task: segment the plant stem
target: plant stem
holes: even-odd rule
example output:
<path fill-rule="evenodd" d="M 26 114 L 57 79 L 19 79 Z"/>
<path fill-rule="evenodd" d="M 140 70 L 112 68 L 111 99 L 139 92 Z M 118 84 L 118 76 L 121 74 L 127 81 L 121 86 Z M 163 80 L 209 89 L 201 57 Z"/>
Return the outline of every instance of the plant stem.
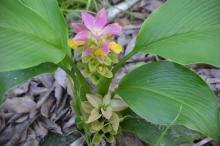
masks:
<path fill-rule="evenodd" d="M 88 0 L 86 7 L 86 8 L 88 11 L 91 5 L 92 0 Z"/>
<path fill-rule="evenodd" d="M 88 145 L 89 146 L 93 146 L 93 143 L 91 141 L 88 133 L 86 133 L 85 136 L 85 140 Z"/>
<path fill-rule="evenodd" d="M 87 93 L 89 93 L 91 89 L 90 88 L 90 87 L 87 82 L 86 80 L 81 73 L 76 64 L 71 58 L 67 56 L 66 58 L 69 64 L 72 66 L 74 74 L 77 74 L 75 75 L 80 81 L 81 83 L 82 81 L 83 87 Z"/>
<path fill-rule="evenodd" d="M 66 72 L 71 83 L 71 85 L 73 92 L 74 97 L 72 107 L 73 107 L 75 112 L 77 116 L 78 117 L 82 118 L 82 120 L 83 122 L 85 118 L 83 114 L 83 110 L 81 104 L 81 99 L 82 101 L 84 97 L 85 99 L 85 94 L 89 92 L 88 90 L 90 90 L 89 86 L 87 82 L 83 76 L 82 75 L 75 63 L 74 63 L 70 57 L 67 57 L 65 58 L 67 62 L 72 68 L 71 70 L 67 68 L 67 66 L 63 63 L 59 64 L 60 67 Z M 84 137 L 88 145 L 88 146 L 92 146 L 93 145 L 91 141 L 90 140 L 90 135 L 86 127 L 85 122 L 83 128 L 85 132 L 85 136 Z M 85 90 L 86 88 L 87 90 Z"/>
<path fill-rule="evenodd" d="M 118 62 L 120 63 L 117 63 L 117 64 L 113 69 L 112 71 L 114 75 L 120 68 L 121 68 L 124 63 L 134 55 L 138 52 L 135 50 L 134 50 L 129 53 Z"/>
<path fill-rule="evenodd" d="M 156 146 L 160 146 L 162 141 L 163 141 L 164 137 L 169 129 L 170 129 L 171 126 L 175 124 L 176 121 L 179 117 L 182 110 L 182 105 L 181 105 L 177 114 L 173 121 L 169 124 L 161 134 L 158 140 L 155 145 Z"/>
<path fill-rule="evenodd" d="M 111 85 L 112 78 L 108 78 L 105 77 L 101 78 L 97 86 L 97 92 L 100 94 L 104 96 L 108 91 L 109 89 L 110 83 Z M 129 53 L 119 61 L 113 69 L 112 71 L 114 75 L 115 75 L 117 71 L 121 68 L 124 63 L 134 55 L 138 52 L 135 49 Z"/>

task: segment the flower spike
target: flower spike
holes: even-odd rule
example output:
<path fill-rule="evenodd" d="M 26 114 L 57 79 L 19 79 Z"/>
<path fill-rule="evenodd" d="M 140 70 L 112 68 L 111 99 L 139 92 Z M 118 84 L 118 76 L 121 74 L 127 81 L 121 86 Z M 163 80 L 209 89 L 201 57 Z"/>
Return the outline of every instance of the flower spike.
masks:
<path fill-rule="evenodd" d="M 80 58 L 79 63 L 84 76 L 91 77 L 94 84 L 96 84 L 101 76 L 109 78 L 113 77 L 112 71 L 111 73 L 112 66 L 117 60 L 117 56 L 122 50 L 122 46 L 116 43 L 112 38 L 113 35 L 118 35 L 122 34 L 122 30 L 120 26 L 116 23 L 111 24 L 107 24 L 107 11 L 103 8 L 98 12 L 96 16 L 94 16 L 89 13 L 85 12 L 81 13 L 82 19 L 82 23 L 72 23 L 71 26 L 76 34 L 74 38 L 69 41 L 69 47 L 74 49 L 77 53 L 80 53 Z"/>

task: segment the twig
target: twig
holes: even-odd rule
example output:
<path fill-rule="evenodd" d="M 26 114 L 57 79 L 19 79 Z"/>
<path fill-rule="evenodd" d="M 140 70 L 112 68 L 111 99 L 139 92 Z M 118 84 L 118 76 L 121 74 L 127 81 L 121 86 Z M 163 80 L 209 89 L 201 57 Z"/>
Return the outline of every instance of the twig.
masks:
<path fill-rule="evenodd" d="M 208 77 L 207 82 L 211 84 L 217 83 L 220 83 L 220 78 L 209 78 Z"/>
<path fill-rule="evenodd" d="M 132 6 L 140 0 L 128 0 L 126 1 L 114 6 L 107 9 L 108 16 L 108 20 L 110 21 L 114 18 L 120 13 L 123 11 L 125 11 L 131 7 Z"/>
<path fill-rule="evenodd" d="M 207 138 L 206 138 L 201 141 L 193 145 L 194 146 L 202 146 L 206 144 L 212 140 L 213 139 Z"/>

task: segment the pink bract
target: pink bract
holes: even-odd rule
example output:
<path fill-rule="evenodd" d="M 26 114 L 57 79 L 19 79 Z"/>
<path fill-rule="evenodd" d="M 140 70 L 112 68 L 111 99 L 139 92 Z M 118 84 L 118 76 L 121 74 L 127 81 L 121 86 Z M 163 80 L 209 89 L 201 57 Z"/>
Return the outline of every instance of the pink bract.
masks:
<path fill-rule="evenodd" d="M 97 13 L 96 17 L 95 17 L 90 14 L 86 12 L 81 13 L 83 24 L 75 23 L 77 24 L 72 24 L 72 26 L 74 30 L 77 34 L 75 38 L 73 39 L 78 40 L 85 41 L 91 37 L 90 34 L 96 38 L 97 39 L 105 35 L 120 35 L 122 32 L 121 28 L 118 24 L 114 23 L 115 24 L 110 24 L 106 26 L 107 22 L 107 14 L 105 9 L 103 8 Z"/>
<path fill-rule="evenodd" d="M 91 49 L 86 49 L 82 52 L 82 56 L 87 56 L 93 53 L 93 50 Z"/>
<path fill-rule="evenodd" d="M 104 42 L 101 48 L 101 49 L 103 52 L 105 56 L 107 56 L 109 52 L 109 45 L 106 41 L 105 44 Z"/>
<path fill-rule="evenodd" d="M 76 40 L 81 41 L 85 41 L 89 39 L 89 32 L 85 30 L 82 30 L 84 31 L 80 31 L 79 34 L 78 32 L 74 38 Z"/>
<path fill-rule="evenodd" d="M 72 23 L 71 26 L 74 31 L 74 32 L 79 33 L 81 31 L 86 30 L 86 26 L 85 28 L 84 24 L 80 23 Z"/>

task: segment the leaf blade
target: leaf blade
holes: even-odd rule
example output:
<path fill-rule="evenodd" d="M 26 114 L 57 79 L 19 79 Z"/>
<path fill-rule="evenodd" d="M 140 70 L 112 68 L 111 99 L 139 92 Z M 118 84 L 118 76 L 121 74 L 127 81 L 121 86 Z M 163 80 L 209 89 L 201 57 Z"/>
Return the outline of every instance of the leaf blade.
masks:
<path fill-rule="evenodd" d="M 10 71 L 19 69 L 23 69 L 41 64 L 41 63 L 48 62 L 58 63 L 65 57 L 66 51 L 66 46 L 62 44 L 60 36 L 56 34 L 56 31 L 59 32 L 59 30 L 54 31 L 54 30 L 49 23 L 39 15 L 30 9 L 25 6 L 21 1 L 15 0 L 17 1 L 11 0 L 2 0 L 0 3 L 0 53 L 0 59 L 1 57 L 0 66 L 0 71 Z M 66 37 L 66 33 L 62 35 Z M 50 14 L 50 10 L 48 9 L 48 10 Z"/>
<path fill-rule="evenodd" d="M 134 134 L 139 138 L 145 142 L 147 143 L 156 144 L 158 140 L 158 139 L 163 132 L 165 130 L 166 126 L 163 126 L 155 125 L 144 120 L 139 117 L 135 116 L 135 117 L 128 118 L 124 120 L 121 124 L 122 128 L 122 131 L 127 132 L 133 133 Z M 172 126 L 167 132 L 164 137 L 161 143 L 161 145 L 168 146 L 173 146 L 180 145 L 186 143 L 191 142 L 196 139 L 200 138 L 201 136 L 193 131 L 189 130 L 186 128 L 182 126 Z"/>
<path fill-rule="evenodd" d="M 169 62 L 157 62 L 155 63 L 147 64 L 133 71 L 124 77 L 120 83 L 117 92 L 128 104 L 130 108 L 134 111 L 140 116 L 146 120 L 151 122 L 155 124 L 165 125 L 169 125 L 176 116 L 181 105 L 184 106 L 181 113 L 175 124 L 179 124 L 196 131 L 200 132 L 205 135 L 215 138 L 220 137 L 219 130 L 220 132 L 220 122 L 218 113 L 219 107 L 217 100 L 215 96 L 211 90 L 205 82 L 193 72 L 186 68 L 178 64 L 173 63 Z"/>
<path fill-rule="evenodd" d="M 144 23 L 138 35 L 135 49 L 145 53 L 157 54 L 165 57 L 179 63 L 183 64 L 202 63 L 206 63 L 211 64 L 216 66 L 220 66 L 218 53 L 219 55 L 220 51 L 219 52 L 220 41 L 220 1 L 216 0 L 207 1 L 203 0 L 171 0 L 166 2 L 163 6 L 151 15 Z"/>

